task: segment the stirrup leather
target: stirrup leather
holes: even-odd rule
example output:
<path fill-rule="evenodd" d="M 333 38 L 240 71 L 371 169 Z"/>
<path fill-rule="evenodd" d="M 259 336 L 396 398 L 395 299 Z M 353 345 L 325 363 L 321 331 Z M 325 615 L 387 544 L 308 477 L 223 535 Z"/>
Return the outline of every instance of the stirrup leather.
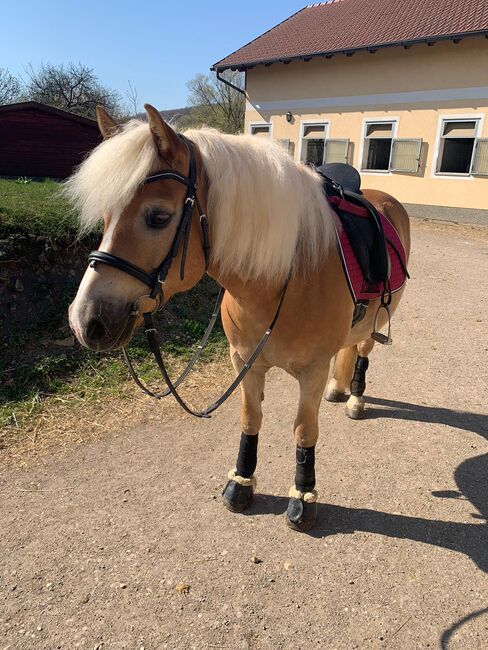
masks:
<path fill-rule="evenodd" d="M 371 338 L 376 342 L 383 345 L 392 345 L 391 330 L 391 322 L 390 307 L 392 296 L 389 283 L 385 283 L 385 289 L 381 297 L 381 301 L 375 316 Z M 386 335 L 378 331 L 377 326 L 379 316 L 382 309 L 386 311 L 387 315 L 387 320 L 388 330 Z"/>

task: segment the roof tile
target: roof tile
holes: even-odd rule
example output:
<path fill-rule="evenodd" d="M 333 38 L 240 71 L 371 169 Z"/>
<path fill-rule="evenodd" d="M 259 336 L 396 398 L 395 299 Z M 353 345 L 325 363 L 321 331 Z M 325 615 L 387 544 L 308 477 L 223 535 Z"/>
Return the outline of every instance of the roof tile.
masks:
<path fill-rule="evenodd" d="M 332 0 L 308 6 L 214 65 L 214 69 L 243 68 L 255 64 L 337 52 L 384 46 L 457 35 L 488 32 L 488 0 Z"/>

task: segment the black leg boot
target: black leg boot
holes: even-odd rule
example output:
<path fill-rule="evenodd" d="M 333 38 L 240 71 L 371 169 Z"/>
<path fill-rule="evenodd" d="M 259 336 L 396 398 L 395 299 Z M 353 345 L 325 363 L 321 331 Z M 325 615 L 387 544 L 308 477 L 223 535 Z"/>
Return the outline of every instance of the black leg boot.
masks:
<path fill-rule="evenodd" d="M 315 526 L 317 518 L 317 493 L 315 489 L 315 447 L 303 448 L 297 446 L 296 453 L 296 467 L 295 486 L 290 489 L 289 495 L 290 499 L 286 515 L 286 521 L 288 526 L 295 530 L 302 532 L 308 531 Z"/>
<path fill-rule="evenodd" d="M 257 458 L 258 434 L 254 435 L 247 435 L 242 432 L 240 443 L 239 451 L 235 470 L 231 470 L 228 475 L 229 480 L 224 489 L 222 495 L 225 506 L 232 512 L 241 512 L 250 506 L 253 497 L 256 481 L 253 475 L 256 468 Z"/>
<path fill-rule="evenodd" d="M 365 402 L 363 396 L 366 386 L 366 372 L 369 366 L 369 359 L 358 355 L 356 360 L 353 378 L 351 382 L 351 396 L 346 405 L 346 414 L 352 419 L 358 420 L 365 418 Z"/>

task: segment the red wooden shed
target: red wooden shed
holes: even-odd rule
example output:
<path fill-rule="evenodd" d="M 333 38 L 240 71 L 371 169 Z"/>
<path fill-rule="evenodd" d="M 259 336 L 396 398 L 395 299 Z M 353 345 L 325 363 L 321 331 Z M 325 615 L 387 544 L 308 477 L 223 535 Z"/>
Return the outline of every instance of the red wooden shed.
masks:
<path fill-rule="evenodd" d="M 21 176 L 36 177 L 67 178 L 72 172 L 74 167 L 80 163 L 88 152 L 102 140 L 96 121 L 36 102 L 30 101 L 0 106 L 0 176 L 17 177 Z"/>

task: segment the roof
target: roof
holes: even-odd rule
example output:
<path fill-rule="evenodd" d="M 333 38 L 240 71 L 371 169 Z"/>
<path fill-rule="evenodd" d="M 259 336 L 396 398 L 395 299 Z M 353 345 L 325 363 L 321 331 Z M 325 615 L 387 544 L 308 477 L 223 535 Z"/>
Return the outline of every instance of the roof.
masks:
<path fill-rule="evenodd" d="M 212 69 L 219 71 L 231 68 L 241 70 L 263 63 L 285 62 L 317 56 L 331 56 L 337 53 L 349 54 L 361 50 L 372 50 L 382 47 L 405 45 L 488 33 L 488 0 L 332 0 L 308 6 L 215 64 Z"/>
<path fill-rule="evenodd" d="M 56 115 L 60 117 L 98 128 L 96 120 L 81 116 L 58 108 L 34 101 L 25 101 L 27 102 L 22 102 L 11 104 L 0 105 L 0 112 L 15 111 L 19 111 L 32 108 Z"/>

